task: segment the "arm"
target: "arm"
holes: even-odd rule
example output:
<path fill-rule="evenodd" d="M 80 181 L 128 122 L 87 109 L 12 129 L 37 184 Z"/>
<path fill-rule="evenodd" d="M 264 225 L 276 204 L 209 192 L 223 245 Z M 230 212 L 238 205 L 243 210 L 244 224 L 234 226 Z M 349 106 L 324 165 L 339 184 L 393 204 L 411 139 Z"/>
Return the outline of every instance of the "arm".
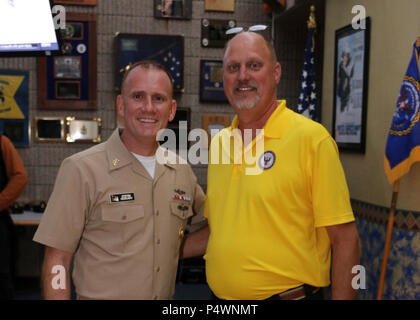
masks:
<path fill-rule="evenodd" d="M 202 255 L 205 253 L 207 245 L 209 235 L 210 231 L 209 232 L 209 227 L 208 225 L 203 228 L 186 236 L 181 246 L 180 253 L 180 259 L 187 258 Z"/>
<path fill-rule="evenodd" d="M 7 175 L 9 180 L 7 185 L 4 190 L 0 194 L 0 210 L 7 209 L 23 192 L 26 186 L 28 181 L 28 177 L 22 161 L 12 143 L 4 134 L 1 138 L 1 143 L 2 153 Z"/>
<path fill-rule="evenodd" d="M 358 233 L 354 222 L 336 225 L 326 227 L 332 246 L 332 300 L 345 300 L 354 299 L 356 292 L 351 285 L 353 276 L 352 271 L 353 266 L 358 265 L 360 260 L 360 247 Z"/>
<path fill-rule="evenodd" d="M 73 254 L 62 250 L 46 246 L 45 249 L 45 255 L 42 270 L 42 279 L 41 281 L 44 300 L 66 300 L 70 299 L 70 265 Z M 54 266 L 60 266 L 58 267 L 55 271 Z"/>

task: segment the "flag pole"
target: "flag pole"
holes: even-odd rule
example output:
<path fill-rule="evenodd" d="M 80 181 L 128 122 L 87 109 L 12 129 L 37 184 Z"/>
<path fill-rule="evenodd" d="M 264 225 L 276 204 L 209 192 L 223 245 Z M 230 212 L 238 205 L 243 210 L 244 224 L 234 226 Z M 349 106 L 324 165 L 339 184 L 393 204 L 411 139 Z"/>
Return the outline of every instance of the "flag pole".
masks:
<path fill-rule="evenodd" d="M 382 300 L 383 287 L 384 285 L 386 271 L 387 263 L 389 252 L 393 226 L 394 222 L 394 218 L 399 189 L 400 183 L 399 179 L 394 182 L 393 188 L 393 192 L 390 211 L 387 230 L 384 252 L 381 271 L 380 278 L 379 286 L 377 296 L 377 300 Z"/>

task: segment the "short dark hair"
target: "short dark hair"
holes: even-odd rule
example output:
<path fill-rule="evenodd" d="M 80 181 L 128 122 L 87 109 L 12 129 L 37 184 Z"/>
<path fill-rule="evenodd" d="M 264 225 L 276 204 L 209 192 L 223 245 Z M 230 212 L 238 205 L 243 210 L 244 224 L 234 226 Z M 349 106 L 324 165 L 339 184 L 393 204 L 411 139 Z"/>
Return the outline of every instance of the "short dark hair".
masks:
<path fill-rule="evenodd" d="M 158 62 L 153 60 L 141 60 L 127 66 L 124 73 L 121 84 L 121 93 L 125 82 L 127 77 L 131 71 L 137 67 L 140 67 L 146 69 L 153 69 L 160 70 L 166 73 L 170 81 L 172 93 L 170 94 L 173 94 L 173 79 L 171 75 L 164 65 Z"/>

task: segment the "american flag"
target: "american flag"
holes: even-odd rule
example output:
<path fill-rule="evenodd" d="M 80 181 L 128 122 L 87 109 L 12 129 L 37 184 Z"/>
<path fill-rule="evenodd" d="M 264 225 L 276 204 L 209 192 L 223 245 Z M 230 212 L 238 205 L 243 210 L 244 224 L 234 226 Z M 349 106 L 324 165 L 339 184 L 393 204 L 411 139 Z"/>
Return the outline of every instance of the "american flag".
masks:
<path fill-rule="evenodd" d="M 316 116 L 317 100 L 315 89 L 316 89 L 315 78 L 314 50 L 313 34 L 316 28 L 309 27 L 308 30 L 308 35 L 305 50 L 304 63 L 301 82 L 300 91 L 298 101 L 298 112 L 311 119 L 315 120 Z"/>

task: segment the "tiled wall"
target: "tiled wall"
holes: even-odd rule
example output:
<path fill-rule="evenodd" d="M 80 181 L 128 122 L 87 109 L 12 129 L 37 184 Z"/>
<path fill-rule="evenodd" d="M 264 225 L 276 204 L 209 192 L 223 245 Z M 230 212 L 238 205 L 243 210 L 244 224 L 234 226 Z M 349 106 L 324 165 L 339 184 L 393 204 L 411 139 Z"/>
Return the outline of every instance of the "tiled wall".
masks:
<path fill-rule="evenodd" d="M 98 5 L 94 7 L 66 6 L 67 10 L 73 12 L 88 12 L 97 14 L 98 80 L 97 84 L 98 96 L 98 111 L 50 111 L 38 110 L 37 99 L 37 81 L 36 58 L 0 58 L 0 69 L 11 69 L 28 70 L 30 74 L 29 115 L 31 121 L 36 116 L 74 116 L 78 118 L 86 118 L 101 117 L 103 138 L 107 139 L 115 127 L 115 108 L 113 44 L 115 32 L 162 34 L 181 34 L 185 35 L 184 82 L 185 92 L 176 97 L 179 106 L 191 108 L 191 128 L 201 127 L 201 117 L 203 113 L 224 113 L 233 114 L 228 104 L 199 103 L 199 69 L 200 59 L 221 59 L 224 49 L 202 48 L 200 44 L 202 18 L 219 19 L 235 19 L 238 26 L 247 26 L 259 23 L 270 24 L 271 19 L 263 10 L 263 4 L 261 0 L 236 0 L 234 13 L 204 11 L 204 0 L 192 0 L 192 20 L 160 20 L 153 17 L 153 0 L 98 0 Z M 91 146 L 86 144 L 34 143 L 31 138 L 29 147 L 18 149 L 29 175 L 29 185 L 19 200 L 23 201 L 36 200 L 47 200 L 51 192 L 60 164 L 64 158 Z M 199 183 L 205 187 L 206 181 L 206 166 L 197 166 L 193 168 L 197 175 Z"/>
<path fill-rule="evenodd" d="M 383 300 L 416 300 L 420 299 L 420 273 L 419 269 L 420 253 L 420 212 L 414 211 L 396 210 L 390 245 L 389 254 L 382 296 Z M 352 205 L 356 218 L 356 222 L 361 243 L 361 256 L 360 263 L 365 269 L 365 286 L 360 288 L 357 292 L 357 299 L 368 300 L 376 299 L 378 289 L 387 231 L 387 226 L 390 209 L 386 207 L 376 205 L 357 200 L 352 200 Z"/>

